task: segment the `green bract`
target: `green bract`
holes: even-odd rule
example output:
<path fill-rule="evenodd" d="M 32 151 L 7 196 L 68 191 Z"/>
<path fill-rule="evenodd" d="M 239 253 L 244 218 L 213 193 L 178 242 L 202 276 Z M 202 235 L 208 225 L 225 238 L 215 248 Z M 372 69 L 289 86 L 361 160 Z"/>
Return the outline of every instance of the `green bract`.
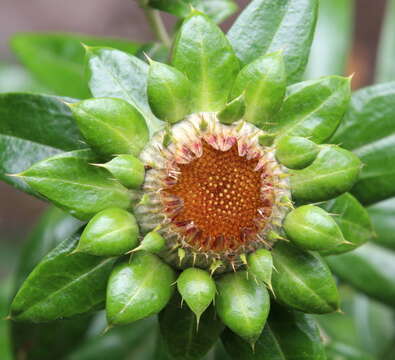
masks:
<path fill-rule="evenodd" d="M 89 222 L 82 233 L 80 241 L 76 251 L 80 251 L 86 253 L 99 256 L 119 256 L 134 248 L 137 244 L 137 238 L 139 230 L 134 216 L 125 210 L 118 208 L 107 208 L 94 216 Z"/>
<path fill-rule="evenodd" d="M 233 11 L 233 1 L 184 0 L 176 1 L 151 0 L 143 3 L 184 18 L 176 33 L 169 64 L 137 57 L 147 51 L 154 59 L 157 45 L 167 55 L 168 47 L 154 44 L 142 47 L 136 56 L 106 47 L 86 47 L 90 91 L 94 97 L 82 101 L 30 94 L 0 95 L 0 177 L 21 189 L 48 200 L 72 215 L 89 222 L 46 256 L 33 270 L 22 285 L 12 303 L 12 319 L 39 322 L 78 315 L 105 307 L 109 327 L 125 325 L 159 313 L 158 348 L 152 358 L 190 360 L 201 359 L 221 336 L 226 349 L 234 359 L 324 359 L 316 328 L 311 318 L 302 313 L 324 314 L 339 310 L 339 296 L 333 276 L 321 255 L 334 255 L 352 250 L 372 238 L 372 227 L 367 212 L 351 193 L 369 203 L 395 192 L 376 165 L 373 148 L 380 146 L 380 156 L 385 157 L 383 140 L 392 118 L 388 112 L 379 136 L 360 135 L 356 139 L 345 130 L 357 128 L 358 114 L 370 121 L 370 106 L 376 108 L 377 99 L 368 92 L 357 93 L 349 110 L 350 78 L 335 75 L 299 82 L 304 72 L 316 21 L 318 0 L 253 0 L 239 17 L 226 36 L 214 22 Z M 359 277 L 331 256 L 328 261 L 340 275 L 363 287 L 363 271 Z M 393 99 L 394 86 L 383 86 L 379 89 L 387 107 Z M 352 262 L 366 262 L 364 248 L 359 253 L 342 255 Z M 368 167 L 357 180 L 363 165 L 357 156 L 362 156 Z M 366 182 L 371 175 L 375 180 L 375 189 Z M 341 121 L 346 112 L 346 125 Z M 384 275 L 376 274 L 383 283 Z"/>
<path fill-rule="evenodd" d="M 289 213 L 286 218 L 284 224 L 284 228 L 287 234 L 296 245 L 307 250 L 324 251 L 329 251 L 338 246 L 346 242 L 340 229 L 333 218 L 328 213 L 322 209 L 313 205 L 306 205 L 298 208 Z"/>
<path fill-rule="evenodd" d="M 118 264 L 113 270 L 109 279 L 107 290 L 107 299 L 106 304 L 107 318 L 110 325 L 125 324 L 138 320 L 157 313 L 165 307 L 171 296 L 174 289 L 172 284 L 175 280 L 175 275 L 172 269 L 161 261 L 155 255 L 143 252 L 135 253 L 131 261 Z"/>
<path fill-rule="evenodd" d="M 115 157 L 110 161 L 104 164 L 95 164 L 95 165 L 103 167 L 107 169 L 120 183 L 126 187 L 131 188 L 139 188 L 142 184 L 144 180 L 145 171 L 143 163 L 137 158 L 132 155 L 124 154 L 126 155 L 120 155 Z"/>

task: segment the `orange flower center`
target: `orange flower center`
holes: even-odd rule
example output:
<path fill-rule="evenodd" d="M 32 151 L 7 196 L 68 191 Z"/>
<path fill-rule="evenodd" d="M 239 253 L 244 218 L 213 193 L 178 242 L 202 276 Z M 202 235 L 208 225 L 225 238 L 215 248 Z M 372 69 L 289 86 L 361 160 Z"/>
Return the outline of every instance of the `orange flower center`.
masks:
<path fill-rule="evenodd" d="M 185 236 L 185 240 L 194 248 L 199 251 L 234 251 L 242 246 L 247 245 L 249 241 L 256 240 L 257 233 L 264 228 L 271 213 L 274 199 L 273 188 L 271 183 L 272 177 L 265 166 L 256 168 L 261 157 L 257 156 L 251 159 L 239 155 L 237 144 L 233 145 L 228 151 L 222 151 L 216 149 L 204 141 L 202 155 L 186 164 L 178 164 L 178 173 L 177 180 L 166 187 L 162 197 L 174 200 L 169 202 L 164 201 L 165 207 L 173 211 L 170 217 L 173 225 Z"/>

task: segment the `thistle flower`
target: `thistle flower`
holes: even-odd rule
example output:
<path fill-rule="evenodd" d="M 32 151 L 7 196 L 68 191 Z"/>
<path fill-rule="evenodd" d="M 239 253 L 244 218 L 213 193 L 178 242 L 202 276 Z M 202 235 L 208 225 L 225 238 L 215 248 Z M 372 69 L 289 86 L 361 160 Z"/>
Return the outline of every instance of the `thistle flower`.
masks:
<path fill-rule="evenodd" d="M 149 67 L 138 59 L 114 50 L 99 48 L 87 48 L 91 71 L 112 60 L 144 74 L 145 82 L 128 85 L 134 88 L 124 96 L 104 88 L 112 84 L 98 81 L 93 70 L 91 80 L 95 98 L 68 104 L 90 149 L 61 154 L 37 163 L 20 175 L 36 191 L 80 219 L 89 220 L 77 244 L 75 238 L 66 250 L 72 257 L 84 254 L 102 258 L 121 257 L 108 279 L 106 308 L 109 325 L 126 324 L 163 311 L 176 290 L 198 319 L 213 306 L 223 324 L 252 345 L 257 341 L 264 327 L 272 301 L 308 313 L 325 313 L 339 310 L 339 300 L 335 282 L 319 253 L 327 255 L 350 251 L 362 243 L 350 237 L 340 221 L 320 207 L 320 203 L 340 196 L 349 190 L 358 178 L 361 163 L 356 156 L 338 146 L 324 144 L 336 130 L 347 107 L 350 91 L 350 78 L 331 76 L 288 86 L 287 67 L 282 51 L 260 56 L 242 67 L 229 41 L 215 24 L 203 14 L 193 10 L 180 29 L 173 50 L 171 66 L 149 59 Z M 26 291 L 22 288 L 13 303 L 14 319 L 40 321 L 47 320 L 46 315 L 24 311 L 23 297 Z M 122 66 L 116 69 L 122 74 Z"/>

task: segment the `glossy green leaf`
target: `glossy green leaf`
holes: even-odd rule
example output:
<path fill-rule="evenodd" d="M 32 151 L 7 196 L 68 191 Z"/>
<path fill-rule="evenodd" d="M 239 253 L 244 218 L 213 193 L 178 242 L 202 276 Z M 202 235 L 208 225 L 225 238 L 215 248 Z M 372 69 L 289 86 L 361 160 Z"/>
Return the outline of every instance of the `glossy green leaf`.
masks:
<path fill-rule="evenodd" d="M 244 94 L 243 94 L 228 103 L 217 115 L 218 120 L 222 123 L 225 124 L 229 125 L 241 119 L 245 113 L 245 99 Z"/>
<path fill-rule="evenodd" d="M 154 114 L 159 118 L 170 123 L 174 123 L 184 118 L 190 112 L 191 106 L 191 92 L 192 90 L 190 81 L 185 76 L 185 75 L 176 69 L 168 65 L 157 62 L 151 60 L 148 76 L 148 86 L 147 90 L 149 103 Z"/>
<path fill-rule="evenodd" d="M 344 75 L 346 71 L 346 65 L 350 50 L 353 32 L 354 4 L 355 0 L 320 0 L 319 9 L 318 20 L 305 77 L 307 79 L 314 79 L 321 76 L 332 75 Z"/>
<path fill-rule="evenodd" d="M 155 255 L 142 251 L 132 255 L 130 262 L 126 261 L 119 264 L 115 267 L 110 277 L 107 290 L 107 300 L 106 304 L 107 318 L 110 325 L 127 324 L 157 313 L 165 307 L 172 295 L 174 288 L 175 274 L 172 268 Z"/>
<path fill-rule="evenodd" d="M 151 334 L 155 332 L 156 324 L 156 319 L 153 317 L 141 320 L 129 325 L 117 327 L 103 334 L 99 333 L 86 339 L 81 345 L 74 349 L 70 356 L 67 357 L 67 360 L 123 360 L 127 358 L 136 359 L 146 359 L 138 357 L 144 348 L 149 348 L 151 344 Z"/>
<path fill-rule="evenodd" d="M 22 248 L 14 280 L 16 288 L 19 288 L 30 273 L 34 268 L 42 259 L 46 255 L 63 241 L 70 237 L 72 235 L 83 225 L 83 223 L 70 215 L 52 206 L 51 206 L 42 215 L 30 234 L 23 248 Z"/>
<path fill-rule="evenodd" d="M 123 185 L 128 188 L 138 189 L 143 183 L 145 176 L 145 168 L 143 163 L 137 158 L 132 155 L 126 154 L 117 156 L 105 164 L 95 164 L 96 166 L 100 166 L 105 168 Z"/>
<path fill-rule="evenodd" d="M 231 94 L 232 99 L 244 94 L 246 110 L 243 118 L 247 121 L 252 123 L 257 126 L 260 127 L 267 123 L 279 109 L 285 96 L 286 82 L 286 77 L 282 52 L 278 52 L 262 56 L 252 62 L 243 68 L 239 73 L 235 81 Z"/>
<path fill-rule="evenodd" d="M 136 57 L 128 54 L 121 51 L 108 48 L 96 47 L 89 47 L 87 50 L 87 56 L 88 66 L 90 71 L 89 84 L 90 89 L 94 97 L 113 97 L 125 100 L 138 109 L 145 119 L 151 134 L 158 130 L 162 123 L 153 115 L 148 104 L 147 91 L 147 78 L 149 66 L 143 61 Z"/>
<path fill-rule="evenodd" d="M 216 285 L 209 273 L 201 269 L 195 268 L 188 268 L 180 274 L 177 280 L 177 288 L 183 299 L 196 316 L 198 324 L 201 316 L 214 299 L 216 292 Z"/>
<path fill-rule="evenodd" d="M 237 11 L 237 6 L 235 1 L 231 0 L 148 0 L 147 5 L 154 8 L 171 13 L 172 14 L 179 17 L 186 17 L 190 14 L 191 10 L 191 6 L 209 16 L 214 22 L 220 23 L 235 12 Z"/>
<path fill-rule="evenodd" d="M 395 0 L 388 0 L 386 5 L 384 21 L 382 27 L 376 63 L 375 82 L 382 83 L 391 81 L 395 81 L 395 66 L 391 60 L 395 53 Z"/>
<path fill-rule="evenodd" d="M 72 215 L 82 219 L 88 219 L 98 212 L 109 207 L 113 207 L 128 208 L 131 201 L 131 195 L 126 188 L 114 181 L 107 171 L 98 167 L 88 164 L 97 160 L 90 150 L 81 150 L 58 155 L 42 161 L 35 164 L 20 175 L 32 188 L 59 206 L 72 214 Z"/>
<path fill-rule="evenodd" d="M 324 210 L 314 205 L 305 205 L 297 208 L 289 213 L 286 217 L 283 226 L 288 236 L 294 244 L 305 250 L 322 251 L 330 251 L 338 246 L 345 245 L 345 240 L 340 228 L 331 215 Z"/>
<path fill-rule="evenodd" d="M 177 35 L 173 50 L 172 63 L 178 70 L 185 74 L 192 84 L 192 99 L 194 103 L 192 106 L 192 111 L 219 111 L 225 106 L 236 75 L 239 70 L 239 64 L 231 46 L 222 31 L 206 16 L 194 10 L 189 17 L 184 21 L 182 26 Z"/>
<path fill-rule="evenodd" d="M 276 145 L 276 156 L 277 160 L 287 167 L 291 169 L 301 169 L 309 165 L 314 161 L 320 150 L 319 146 L 312 141 L 306 138 L 297 136 L 282 136 Z"/>
<path fill-rule="evenodd" d="M 279 242 L 272 251 L 274 266 L 277 270 L 272 273 L 272 284 L 275 296 L 277 301 L 300 311 L 308 313 L 328 313 L 338 310 L 339 306 L 339 295 L 337 290 L 335 281 L 328 267 L 318 254 L 304 251 L 284 242 Z"/>
<path fill-rule="evenodd" d="M 107 280 L 114 262 L 113 258 L 107 259 L 84 254 L 71 254 L 79 239 L 79 234 L 72 236 L 63 242 L 46 256 L 35 268 L 25 281 L 12 302 L 11 315 L 14 320 L 22 321 L 44 322 L 86 313 L 94 310 L 102 306 L 105 299 L 105 291 Z"/>
<path fill-rule="evenodd" d="M 166 359 L 179 360 L 196 360 L 201 359 L 207 353 L 217 340 L 224 327 L 222 323 L 215 317 L 215 312 L 213 307 L 209 307 L 206 312 L 202 314 L 198 329 L 196 325 L 196 318 L 193 312 L 185 305 L 181 307 L 181 300 L 178 296 L 174 296 L 170 303 L 159 315 L 160 328 L 165 347 L 170 356 Z"/>
<path fill-rule="evenodd" d="M 108 208 L 96 214 L 89 222 L 82 233 L 76 252 L 80 252 L 98 256 L 119 256 L 134 248 L 137 244 L 139 232 L 138 225 L 133 215 L 127 211 L 119 208 Z"/>
<path fill-rule="evenodd" d="M 339 255 L 326 257 L 326 259 L 334 273 L 340 278 L 371 297 L 391 306 L 395 306 L 395 253 L 389 249 L 385 249 L 372 243 L 367 243 L 351 252 Z"/>
<path fill-rule="evenodd" d="M 289 87 L 282 108 L 272 121 L 272 125 L 266 127 L 272 132 L 281 135 L 301 136 L 317 143 L 323 143 L 335 132 L 348 106 L 351 92 L 350 87 L 350 79 L 338 76 L 328 76 L 319 79 L 302 82 Z"/>
<path fill-rule="evenodd" d="M 85 333 L 90 324 L 90 316 L 80 316 L 73 319 L 50 321 L 52 322 L 36 324 L 27 322 L 11 322 L 12 338 L 14 351 L 27 360 L 52 360 L 66 355 L 82 342 Z M 30 273 L 48 252 L 75 233 L 82 223 L 76 219 L 54 207 L 50 207 L 44 214 L 27 240 L 22 250 L 14 280 L 15 292 L 22 284 Z"/>
<path fill-rule="evenodd" d="M 248 276 L 247 272 L 243 271 L 238 271 L 234 273 L 225 274 L 216 281 L 218 291 L 215 304 L 217 313 L 222 322 L 234 332 L 253 345 L 260 335 L 266 322 L 270 307 L 270 300 L 269 295 L 264 284 Z"/>
<path fill-rule="evenodd" d="M 49 87 L 59 95 L 80 98 L 86 98 L 90 96 L 86 81 L 84 74 L 84 50 L 81 43 L 93 46 L 110 46 L 129 53 L 134 54 L 141 45 L 133 43 L 126 40 L 106 38 L 100 38 L 92 36 L 60 33 L 56 34 L 52 33 L 21 33 L 13 36 L 11 40 L 11 45 L 14 52 L 22 63 L 34 74 L 39 81 Z"/>
<path fill-rule="evenodd" d="M 272 308 L 266 325 L 261 335 L 256 343 L 253 351 L 249 345 L 230 331 L 226 329 L 221 337 L 227 351 L 232 359 L 238 360 L 326 360 L 325 352 L 316 323 L 311 316 L 298 312 L 286 309 L 277 305 Z"/>
<path fill-rule="evenodd" d="M 318 7 L 318 1 L 314 0 L 253 0 L 241 14 L 235 22 L 228 33 L 228 37 L 238 57 L 243 65 L 248 64 L 260 56 L 280 50 L 284 50 L 284 57 L 286 68 L 288 83 L 293 83 L 299 81 L 303 74 L 308 58 L 312 41 L 317 17 Z"/>
<path fill-rule="evenodd" d="M 393 120 L 395 116 L 395 82 L 391 82 L 361 89 L 353 94 L 349 109 L 337 132 L 330 141 L 334 143 L 341 143 L 342 147 L 353 151 L 361 160 L 364 165 L 359 180 L 351 192 L 365 205 L 372 204 L 395 195 L 395 172 L 393 166 L 393 159 L 395 155 L 395 124 Z"/>
<path fill-rule="evenodd" d="M 271 287 L 271 280 L 273 268 L 273 261 L 272 256 L 270 251 L 262 248 L 257 250 L 254 252 L 248 255 L 247 261 L 248 267 L 248 271 L 250 272 L 261 281 L 264 282 L 267 286 Z"/>
<path fill-rule="evenodd" d="M 340 291 L 342 300 L 341 305 L 342 313 L 336 313 L 323 316 L 317 316 L 316 319 L 319 323 L 331 352 L 342 352 L 341 348 L 360 351 L 365 353 L 370 356 L 379 358 L 386 359 L 385 354 L 389 348 L 395 336 L 395 321 L 394 313 L 392 309 L 360 293 L 353 291 L 349 287 L 341 286 Z"/>
<path fill-rule="evenodd" d="M 369 240 L 371 240 L 373 236 L 373 230 L 371 221 L 368 213 L 355 197 L 348 193 L 346 193 L 328 202 L 323 206 L 327 211 L 333 215 L 333 220 L 337 223 L 340 228 L 345 240 L 349 242 L 348 244 L 342 244 L 327 252 L 322 253 L 326 255 L 333 254 L 338 254 L 353 250 Z"/>
<path fill-rule="evenodd" d="M 314 202 L 328 200 L 349 191 L 357 180 L 362 166 L 360 160 L 354 154 L 335 145 L 329 145 L 323 147 L 312 164 L 304 169 L 300 170 L 294 170 L 290 171 L 291 175 L 290 179 L 292 195 L 296 200 L 308 202 Z"/>
<path fill-rule="evenodd" d="M 391 249 L 395 251 L 395 198 L 390 198 L 367 208 L 368 213 L 374 225 L 374 230 L 376 234 L 372 240 L 378 244 Z"/>
<path fill-rule="evenodd" d="M 84 144 L 69 110 L 67 106 L 60 101 L 56 97 L 23 93 L 0 94 L 0 179 L 26 192 L 37 195 L 35 191 L 20 178 L 6 176 L 9 174 L 17 173 L 24 170 L 36 162 L 62 152 L 82 148 Z"/>
<path fill-rule="evenodd" d="M 80 130 L 89 145 L 98 153 L 108 157 L 118 154 L 131 154 L 137 157 L 143 149 L 149 138 L 147 126 L 143 117 L 136 108 L 124 100 L 115 98 L 93 98 L 69 105 Z"/>

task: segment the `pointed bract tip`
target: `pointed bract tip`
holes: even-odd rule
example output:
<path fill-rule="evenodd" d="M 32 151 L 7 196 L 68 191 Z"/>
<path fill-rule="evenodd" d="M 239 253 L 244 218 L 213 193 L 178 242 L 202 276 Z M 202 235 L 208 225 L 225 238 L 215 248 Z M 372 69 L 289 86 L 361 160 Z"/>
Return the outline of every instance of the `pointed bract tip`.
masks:
<path fill-rule="evenodd" d="M 69 256 L 77 254 L 75 253 L 80 253 L 81 251 L 79 247 L 76 247 L 73 251 L 66 255 Z"/>
<path fill-rule="evenodd" d="M 107 332 L 111 330 L 114 326 L 115 325 L 109 324 L 108 324 L 106 328 L 102 331 L 101 335 L 103 336 L 103 335 L 107 334 Z"/>
<path fill-rule="evenodd" d="M 143 54 L 150 66 L 151 65 L 154 63 L 154 60 L 150 58 L 148 54 L 145 52 L 143 52 Z"/>
<path fill-rule="evenodd" d="M 5 176 L 12 177 L 23 177 L 23 173 L 9 174 L 6 173 Z"/>
<path fill-rule="evenodd" d="M 86 53 L 90 51 L 91 51 L 92 47 L 93 48 L 92 46 L 88 46 L 88 45 L 82 42 L 80 42 L 80 44 L 84 49 Z"/>
<path fill-rule="evenodd" d="M 106 165 L 107 164 L 94 163 L 90 163 L 88 164 L 93 166 L 106 168 L 105 164 Z"/>

